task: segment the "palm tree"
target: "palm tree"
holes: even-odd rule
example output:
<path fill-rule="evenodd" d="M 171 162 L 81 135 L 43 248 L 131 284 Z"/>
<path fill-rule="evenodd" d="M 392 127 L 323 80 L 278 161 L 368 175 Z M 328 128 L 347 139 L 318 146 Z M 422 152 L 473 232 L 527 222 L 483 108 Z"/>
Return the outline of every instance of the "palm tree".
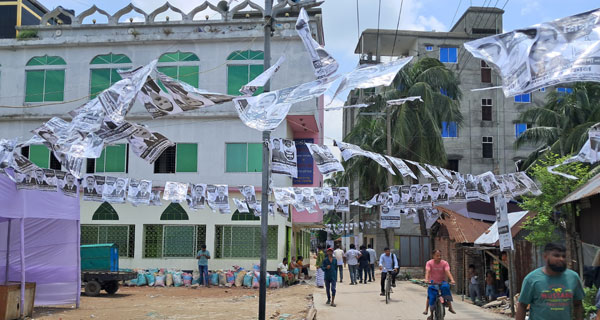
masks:
<path fill-rule="evenodd" d="M 528 158 L 519 165 L 521 170 L 528 168 L 539 159 L 551 153 L 563 156 L 578 152 L 588 138 L 588 132 L 589 128 L 600 121 L 600 84 L 589 82 L 574 84 L 571 93 L 553 92 L 548 95 L 545 105 L 533 107 L 521 113 L 515 123 L 532 123 L 533 127 L 524 131 L 516 140 L 514 144 L 516 149 L 529 145 L 537 146 L 538 148 L 528 156 Z"/>
<path fill-rule="evenodd" d="M 453 121 L 460 125 L 463 118 L 458 104 L 462 94 L 458 86 L 459 83 L 453 72 L 436 59 L 424 58 L 400 71 L 390 89 L 386 88 L 383 93 L 371 97 L 367 102 L 373 103 L 364 112 L 386 112 L 388 100 L 411 96 L 420 96 L 423 101 L 411 101 L 399 106 L 391 106 L 389 112 L 391 124 L 392 156 L 445 167 L 447 161 L 442 139 L 442 121 Z M 345 171 L 337 180 L 343 185 L 350 185 L 353 180 L 358 178 L 361 195 L 369 197 L 388 188 L 387 170 L 372 160 L 364 157 L 357 157 L 345 163 Z M 343 141 L 357 145 L 366 150 L 386 155 L 386 117 L 361 116 L 360 113 L 354 127 Z M 392 183 L 402 182 L 402 177 L 398 174 Z"/>

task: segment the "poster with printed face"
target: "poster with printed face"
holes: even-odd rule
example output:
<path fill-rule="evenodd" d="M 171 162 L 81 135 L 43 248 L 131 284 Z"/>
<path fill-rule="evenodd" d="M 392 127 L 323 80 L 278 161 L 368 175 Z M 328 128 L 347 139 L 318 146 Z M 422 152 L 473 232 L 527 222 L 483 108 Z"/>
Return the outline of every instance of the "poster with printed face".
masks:
<path fill-rule="evenodd" d="M 56 178 L 58 183 L 58 187 L 61 192 L 66 196 L 73 197 L 78 197 L 79 193 L 78 183 L 75 176 L 69 172 L 56 171 Z M 64 173 L 64 178 L 63 176 Z"/>
<path fill-rule="evenodd" d="M 305 47 L 311 59 L 315 74 L 318 79 L 330 76 L 336 72 L 339 66 L 336 60 L 316 41 L 312 37 L 309 25 L 309 17 L 305 9 L 303 7 L 300 11 L 295 27 L 298 34 L 302 40 Z"/>
<path fill-rule="evenodd" d="M 85 175 L 83 179 L 83 200 L 86 201 L 102 201 L 102 191 L 98 192 L 97 190 L 96 181 L 96 176 L 92 175 Z"/>
<path fill-rule="evenodd" d="M 128 192 L 128 200 L 132 205 L 136 206 L 140 204 L 144 204 L 148 205 L 150 201 L 151 194 L 152 188 L 152 180 L 146 180 L 130 179 L 129 183 Z"/>
<path fill-rule="evenodd" d="M 345 162 L 355 156 L 364 156 L 369 158 L 377 162 L 381 166 L 387 169 L 390 174 L 395 175 L 395 172 L 386 160 L 385 157 L 380 154 L 364 150 L 358 146 L 351 144 L 338 141 L 334 140 L 334 144 L 338 147 Z"/>
<path fill-rule="evenodd" d="M 384 205 L 380 205 L 380 223 L 382 229 L 391 228 L 399 228 L 401 225 L 401 210 L 398 208 L 394 208 Z"/>
<path fill-rule="evenodd" d="M 499 238 L 499 242 L 501 251 L 510 250 L 514 250 L 513 241 L 510 228 L 509 220 L 508 218 L 507 201 L 501 194 L 497 194 L 499 195 L 493 196 L 494 200 L 496 215 L 496 220 Z"/>
<path fill-rule="evenodd" d="M 464 43 L 465 48 L 476 57 L 484 60 L 498 71 L 502 78 L 503 90 L 506 97 L 512 96 L 565 82 L 586 81 L 600 81 L 600 67 L 597 62 L 600 58 L 600 26 L 599 22 L 600 8 L 590 11 L 502 34 L 487 37 Z"/>
<path fill-rule="evenodd" d="M 188 200 L 188 205 L 190 209 L 195 210 L 205 209 L 206 197 L 206 184 L 191 184 L 191 196 Z"/>
<path fill-rule="evenodd" d="M 397 207 L 402 206 L 401 190 L 401 186 L 397 185 L 389 187 L 388 192 L 388 198 L 386 202 L 387 202 L 389 206 Z"/>
<path fill-rule="evenodd" d="M 339 187 L 338 190 L 338 200 L 336 204 L 335 209 L 336 211 L 345 212 L 349 212 L 349 207 L 350 209 L 349 202 L 349 188 L 347 187 Z"/>
<path fill-rule="evenodd" d="M 301 196 L 301 206 L 306 209 L 309 213 L 313 213 L 317 211 L 316 202 L 313 191 L 313 188 L 301 188 L 302 191 Z"/>
<path fill-rule="evenodd" d="M 441 171 L 440 168 L 427 164 L 425 164 L 425 166 L 432 174 L 438 182 L 449 182 L 448 180 Z"/>
<path fill-rule="evenodd" d="M 35 188 L 34 175 L 35 175 L 33 171 L 31 171 L 27 173 L 23 173 L 16 171 L 15 172 L 15 177 L 17 190 L 29 189 L 33 189 Z"/>
<path fill-rule="evenodd" d="M 424 207 L 431 207 L 432 205 L 433 199 L 431 195 L 431 184 L 422 184 L 420 190 L 420 200 L 417 205 L 417 206 L 421 208 Z"/>
<path fill-rule="evenodd" d="M 230 101 L 235 97 L 233 96 L 216 93 L 211 93 L 194 87 L 182 81 L 177 80 L 158 72 L 158 79 L 162 84 L 162 89 L 155 80 L 149 77 L 144 84 L 138 95 L 138 99 L 150 114 L 154 118 L 177 114 L 187 111 L 195 110 Z"/>
<path fill-rule="evenodd" d="M 479 198 L 478 181 L 477 176 L 472 175 L 467 173 L 466 178 L 466 199 L 469 201 L 480 199 Z"/>
<path fill-rule="evenodd" d="M 424 215 L 426 223 L 426 229 L 430 229 L 437 220 L 441 215 L 441 214 L 437 209 L 433 208 L 424 208 Z"/>
<path fill-rule="evenodd" d="M 516 179 L 517 179 L 524 184 L 530 193 L 535 196 L 538 196 L 542 194 L 541 190 L 539 188 L 533 180 L 524 172 L 518 172 L 514 174 Z"/>
<path fill-rule="evenodd" d="M 527 187 L 523 182 L 522 182 L 518 179 L 515 173 L 511 173 L 511 174 L 506 175 L 505 181 L 510 181 L 510 183 L 515 187 L 511 190 L 514 196 L 520 196 L 528 192 Z"/>
<path fill-rule="evenodd" d="M 506 183 L 504 175 L 496 175 L 495 178 L 499 185 L 503 195 L 505 199 L 510 199 L 512 198 L 512 194 Z"/>
<path fill-rule="evenodd" d="M 344 170 L 343 166 L 335 157 L 326 145 L 321 146 L 317 144 L 310 143 L 306 143 L 310 153 L 317 166 L 319 170 L 323 175 L 335 172 L 343 172 Z"/>
<path fill-rule="evenodd" d="M 32 189 L 36 189 L 41 190 L 47 189 L 48 185 L 45 178 L 44 169 L 40 168 L 39 168 L 34 171 L 33 178 L 33 182 Z"/>
<path fill-rule="evenodd" d="M 210 207 L 214 210 L 219 210 L 220 213 L 231 213 L 229 204 L 228 191 L 228 185 L 207 185 L 207 200 Z"/>
<path fill-rule="evenodd" d="M 333 192 L 331 187 L 324 187 L 320 189 L 322 190 L 320 195 L 316 195 L 316 198 L 318 202 L 319 207 L 323 210 L 334 210 L 335 208 L 335 203 L 333 195 Z"/>
<path fill-rule="evenodd" d="M 159 190 L 154 190 L 151 192 L 149 204 L 151 206 L 162 206 L 161 197 L 161 191 Z"/>
<path fill-rule="evenodd" d="M 168 148 L 176 145 L 160 133 L 149 131 L 145 126 L 135 125 L 136 129 L 127 139 L 132 152 L 144 160 L 151 164 L 155 162 L 158 157 Z"/>
<path fill-rule="evenodd" d="M 35 170 L 36 166 L 26 157 L 22 155 L 19 153 L 13 153 L 13 156 L 15 168 L 14 168 L 16 172 L 27 173 L 31 172 L 31 171 Z"/>
<path fill-rule="evenodd" d="M 288 218 L 289 216 L 289 205 L 281 205 L 277 203 L 277 207 L 280 209 L 278 210 L 283 217 Z"/>
<path fill-rule="evenodd" d="M 108 144 L 127 138 L 133 134 L 137 127 L 132 123 L 125 121 L 118 123 L 112 122 L 106 118 L 101 126 L 101 128 L 96 132 L 100 138 L 104 140 Z"/>
<path fill-rule="evenodd" d="M 421 202 L 420 185 L 416 184 L 412 184 L 414 185 L 406 186 L 409 190 L 408 199 L 405 203 L 406 208 L 416 208 Z"/>
<path fill-rule="evenodd" d="M 492 197 L 500 193 L 501 193 L 500 185 L 499 185 L 497 179 L 496 181 L 495 175 L 491 172 L 489 171 L 479 175 L 480 184 L 485 194 L 486 194 L 490 197 Z"/>
<path fill-rule="evenodd" d="M 271 151 L 271 172 L 275 173 L 288 175 L 294 178 L 298 178 L 297 163 L 297 152 L 295 142 L 291 140 L 280 138 L 271 139 L 272 150 Z"/>
<path fill-rule="evenodd" d="M 449 183 L 445 182 L 440 182 L 438 186 L 437 195 L 436 200 L 434 200 L 434 204 L 437 205 L 444 204 L 448 204 L 449 202 L 449 191 L 448 189 Z M 433 183 L 432 185 L 432 190 L 433 188 Z"/>
<path fill-rule="evenodd" d="M 451 192 L 449 195 L 450 199 L 450 202 L 464 202 L 467 200 L 466 197 L 466 184 L 464 178 L 461 174 L 457 174 L 455 179 L 453 183 L 454 188 L 450 188 Z"/>
<path fill-rule="evenodd" d="M 186 183 L 167 181 L 165 184 L 163 195 L 163 200 L 165 200 L 177 203 L 185 202 L 188 191 L 188 184 Z"/>
<path fill-rule="evenodd" d="M 242 95 L 247 96 L 251 96 L 256 92 L 259 87 L 263 87 L 272 77 L 280 68 L 280 67 L 285 60 L 285 56 L 281 56 L 274 65 L 273 65 L 268 69 L 262 73 L 245 85 L 239 90 Z"/>
<path fill-rule="evenodd" d="M 239 189 L 244 198 L 245 202 L 247 203 L 248 207 L 253 208 L 256 204 L 257 198 L 256 200 L 255 187 L 252 185 L 241 185 L 243 186 L 239 186 Z"/>
<path fill-rule="evenodd" d="M 125 203 L 126 199 L 126 190 L 128 182 L 128 178 L 122 178 L 112 177 L 106 176 L 105 181 L 104 188 L 102 197 L 103 201 L 111 203 Z"/>
<path fill-rule="evenodd" d="M 254 210 L 254 214 L 256 217 L 260 217 L 262 212 L 262 203 L 259 199 L 256 204 L 256 208 Z M 270 216 L 274 216 L 275 210 L 275 202 L 271 202 L 271 200 L 268 204 L 268 213 Z"/>
<path fill-rule="evenodd" d="M 44 180 L 46 183 L 45 185 L 39 186 L 39 190 L 56 192 L 57 190 L 57 181 L 56 177 L 55 170 L 51 169 L 43 169 L 44 175 Z"/>
<path fill-rule="evenodd" d="M 404 160 L 407 162 L 415 166 L 419 172 L 424 178 L 433 180 L 434 178 L 426 169 L 417 162 L 408 160 Z"/>

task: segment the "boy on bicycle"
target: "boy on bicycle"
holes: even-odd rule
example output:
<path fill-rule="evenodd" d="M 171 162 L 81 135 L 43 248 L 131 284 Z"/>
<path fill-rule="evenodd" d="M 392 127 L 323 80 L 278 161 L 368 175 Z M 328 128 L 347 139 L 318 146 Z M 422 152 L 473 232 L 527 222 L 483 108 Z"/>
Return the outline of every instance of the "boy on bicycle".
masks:
<path fill-rule="evenodd" d="M 387 276 L 391 276 L 392 282 L 392 287 L 395 287 L 395 278 L 398 271 L 399 266 L 398 265 L 398 261 L 395 254 L 390 254 L 390 248 L 384 248 L 384 253 L 380 256 L 379 263 L 380 269 L 382 270 L 381 275 L 381 296 L 385 296 L 385 282 Z"/>
<path fill-rule="evenodd" d="M 432 283 L 440 286 L 442 296 L 447 304 L 448 306 L 448 311 L 454 314 L 457 313 L 453 310 L 452 303 L 452 297 L 449 284 L 448 284 L 447 279 L 449 279 L 451 285 L 456 285 L 453 276 L 450 271 L 450 267 L 447 261 L 442 260 L 441 250 L 437 249 L 433 251 L 433 258 L 426 263 L 426 269 L 425 280 L 428 284 L 431 280 Z M 428 317 L 428 320 L 432 319 L 438 293 L 438 291 L 435 285 L 430 285 L 428 289 L 428 295 L 425 312 L 423 314 L 428 315 L 428 309 L 431 309 L 431 316 Z"/>

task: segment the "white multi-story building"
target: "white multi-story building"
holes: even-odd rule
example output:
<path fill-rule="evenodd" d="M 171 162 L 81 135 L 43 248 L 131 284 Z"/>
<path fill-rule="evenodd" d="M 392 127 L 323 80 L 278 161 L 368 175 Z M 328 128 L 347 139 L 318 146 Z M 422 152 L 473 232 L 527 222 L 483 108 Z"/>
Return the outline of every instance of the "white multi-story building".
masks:
<path fill-rule="evenodd" d="M 244 6 L 225 11 L 211 5 L 203 5 L 186 14 L 168 4 L 148 14 L 130 4 L 112 16 L 94 7 L 75 16 L 59 7 L 43 16 L 40 25 L 16 27 L 29 37 L 0 40 L 0 105 L 19 108 L 0 108 L 0 138 L 31 137 L 30 131 L 55 116 L 69 120 L 68 112 L 83 104 L 93 96 L 120 79 L 116 70 L 143 65 L 158 58 L 158 70 L 200 88 L 213 92 L 238 94 L 238 88 L 263 71 L 263 17 L 257 5 L 246 2 Z M 186 204 L 163 203 L 162 207 L 138 206 L 81 201 L 82 243 L 118 243 L 122 268 L 159 267 L 194 269 L 196 252 L 201 244 L 206 244 L 212 255 L 210 269 L 228 268 L 233 265 L 248 267 L 259 261 L 260 243 L 260 221 L 251 214 L 220 214 L 209 210 L 191 211 Z M 237 188 L 241 185 L 254 185 L 260 198 L 262 159 L 261 132 L 246 127 L 239 119 L 231 103 L 153 120 L 141 105 L 136 103 L 126 120 L 145 124 L 169 138 L 176 146 L 169 149 L 152 165 L 137 157 L 130 151 L 125 141 L 105 147 L 102 157 L 86 161 L 85 172 L 102 175 L 152 179 L 155 187 L 162 187 L 166 181 L 230 185 L 230 206 L 235 211 L 232 197 L 241 197 Z M 289 0 L 285 8 L 276 18 L 272 39 L 272 61 L 285 54 L 287 60 L 272 80 L 272 90 L 314 80 L 311 62 L 294 27 L 298 10 Z M 321 221 L 323 215 L 292 212 L 293 221 L 277 214 L 269 219 L 268 269 L 273 271 L 281 259 L 297 247 L 297 254 L 308 256 L 310 235 L 297 227 Z M 272 133 L 272 137 L 321 142 L 323 134 L 322 98 L 294 105 L 285 121 Z M 321 186 L 322 178 L 307 151 L 301 146 L 299 150 L 299 180 L 278 174 L 273 176 L 274 186 Z M 33 145 L 21 151 L 40 167 L 62 169 L 46 147 Z M 308 10 L 315 39 L 323 44 L 321 9 L 313 8 Z M 204 19 L 206 9 L 216 11 L 220 20 Z M 91 19 L 92 14 L 107 17 L 104 24 Z M 159 22 L 157 16 L 168 10 L 172 16 Z M 136 11 L 143 20 L 125 18 Z M 61 16 L 71 18 L 71 25 L 59 22 Z"/>

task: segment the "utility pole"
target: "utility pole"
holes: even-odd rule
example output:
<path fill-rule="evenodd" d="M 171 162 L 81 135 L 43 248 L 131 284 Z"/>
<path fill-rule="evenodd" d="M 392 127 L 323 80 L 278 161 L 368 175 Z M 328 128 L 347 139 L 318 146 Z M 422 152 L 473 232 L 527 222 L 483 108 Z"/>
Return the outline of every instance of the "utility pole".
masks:
<path fill-rule="evenodd" d="M 259 290 L 259 320 L 266 320 L 266 295 L 267 253 L 268 214 L 269 196 L 269 185 L 270 163 L 269 151 L 270 135 L 270 131 L 262 131 L 263 146 L 262 169 L 261 211 L 261 246 L 260 267 Z M 270 67 L 271 45 L 272 19 L 272 0 L 265 0 L 264 17 L 264 71 Z M 270 91 L 270 80 L 263 86 L 264 92 Z"/>

